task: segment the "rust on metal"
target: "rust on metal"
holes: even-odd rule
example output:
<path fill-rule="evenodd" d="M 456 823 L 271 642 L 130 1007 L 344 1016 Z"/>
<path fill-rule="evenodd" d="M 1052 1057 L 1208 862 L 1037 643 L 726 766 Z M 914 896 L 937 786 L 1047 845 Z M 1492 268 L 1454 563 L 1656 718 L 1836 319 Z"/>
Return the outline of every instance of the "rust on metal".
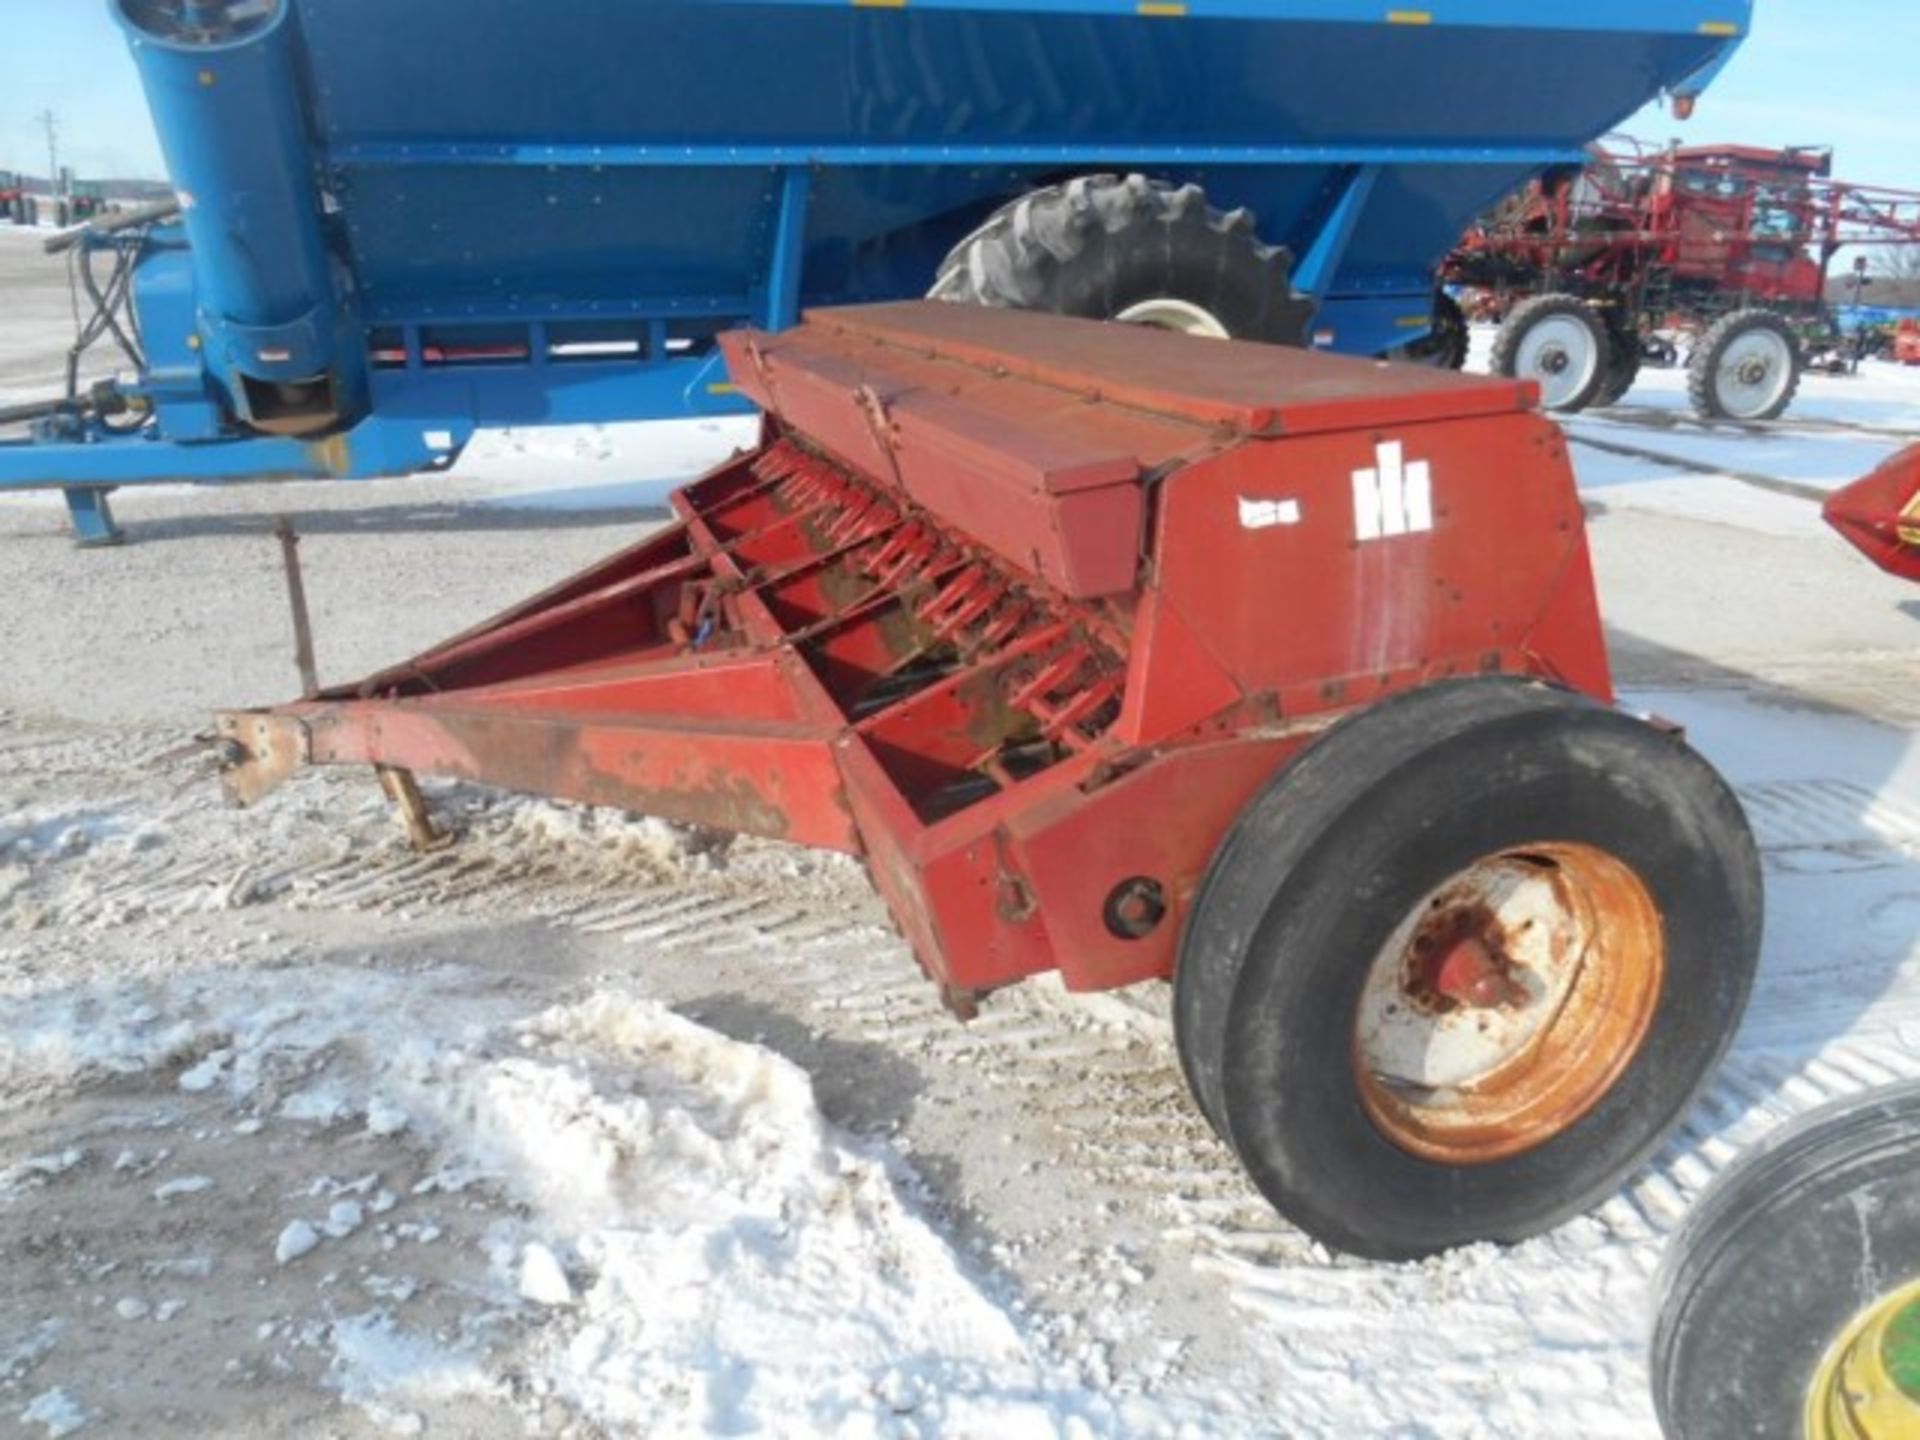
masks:
<path fill-rule="evenodd" d="M 310 619 L 298 547 L 299 539 L 289 520 L 282 516 L 275 531 L 280 546 L 295 643 L 295 662 L 301 681 L 303 698 L 311 699 L 320 692 Z"/>
<path fill-rule="evenodd" d="M 241 711 L 216 714 L 216 734 L 220 752 L 222 783 L 229 797 L 239 805 L 252 805 L 285 782 L 303 765 L 313 762 L 309 734 L 304 722 L 292 716 L 258 711 Z"/>
<path fill-rule="evenodd" d="M 1369 973 L 1355 1024 L 1353 1062 L 1363 1105 L 1379 1129 L 1398 1146 L 1425 1158 L 1456 1165 L 1486 1163 L 1526 1152 L 1562 1135 L 1595 1107 L 1640 1052 L 1657 1006 L 1666 967 L 1664 928 L 1644 881 L 1620 860 L 1591 846 L 1555 842 L 1503 853 L 1471 866 L 1421 903 L 1390 937 Z"/>
<path fill-rule="evenodd" d="M 452 836 L 435 825 L 413 773 L 408 769 L 376 764 L 375 772 L 384 792 L 393 803 L 405 826 L 412 848 L 423 853 L 444 848 L 452 843 Z"/>

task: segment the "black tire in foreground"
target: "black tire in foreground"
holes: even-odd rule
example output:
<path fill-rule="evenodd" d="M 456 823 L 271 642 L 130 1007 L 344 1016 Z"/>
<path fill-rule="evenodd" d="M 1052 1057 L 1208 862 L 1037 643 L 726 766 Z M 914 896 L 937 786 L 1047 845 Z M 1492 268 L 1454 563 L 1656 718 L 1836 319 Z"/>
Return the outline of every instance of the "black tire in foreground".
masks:
<path fill-rule="evenodd" d="M 1757 422 L 1778 418 L 1792 404 L 1806 364 L 1800 342 L 1785 321 L 1771 312 L 1749 309 L 1728 314 L 1708 329 L 1695 346 L 1688 366 L 1688 393 L 1695 412 L 1703 419 Z"/>
<path fill-rule="evenodd" d="M 1898 1384 L 1916 1385 L 1915 1361 L 1920 1355 L 1920 1116 L 1920 1083 L 1909 1082 L 1828 1105 L 1783 1127 L 1721 1177 L 1671 1242 L 1659 1283 L 1660 1307 L 1650 1356 L 1656 1408 L 1670 1440 L 1775 1440 L 1780 1437 L 1920 1435 L 1920 1403 Z M 1852 1412 L 1863 1428 L 1820 1424 L 1823 1415 Z"/>
<path fill-rule="evenodd" d="M 1496 338 L 1491 359 L 1493 373 L 1511 378 L 1531 379 L 1540 385 L 1542 409 L 1565 413 L 1578 412 L 1593 403 L 1606 383 L 1610 369 L 1612 346 L 1607 325 L 1591 306 L 1571 295 L 1551 294 L 1532 297 L 1512 307 Z"/>
<path fill-rule="evenodd" d="M 1638 379 L 1643 357 L 1641 337 L 1630 321 L 1611 311 L 1607 320 L 1610 345 L 1609 362 L 1603 382 L 1592 403 L 1595 407 L 1608 407 L 1619 403 L 1631 390 Z"/>
<path fill-rule="evenodd" d="M 1593 1206 L 1649 1157 L 1681 1117 L 1732 1037 L 1750 989 L 1761 932 L 1761 879 L 1751 834 L 1731 790 L 1683 741 L 1573 693 L 1515 678 L 1480 678 L 1429 685 L 1352 715 L 1287 766 L 1239 818 L 1212 863 L 1181 942 L 1173 1012 L 1180 1057 L 1198 1104 L 1279 1213 L 1331 1247 L 1374 1258 L 1409 1259 L 1473 1241 L 1518 1242 Z"/>
<path fill-rule="evenodd" d="M 1457 371 L 1463 368 L 1469 356 L 1471 337 L 1466 315 L 1457 301 L 1444 291 L 1435 291 L 1431 331 L 1420 339 L 1388 353 L 1386 358 Z"/>
<path fill-rule="evenodd" d="M 1304 346 L 1313 306 L 1292 292 L 1290 251 L 1260 243 L 1249 212 L 1212 210 L 1198 185 L 1173 186 L 1139 176 L 1095 175 L 1032 192 L 1001 208 L 951 252 L 941 266 L 930 298 L 1101 319 L 1121 319 L 1211 336 Z"/>

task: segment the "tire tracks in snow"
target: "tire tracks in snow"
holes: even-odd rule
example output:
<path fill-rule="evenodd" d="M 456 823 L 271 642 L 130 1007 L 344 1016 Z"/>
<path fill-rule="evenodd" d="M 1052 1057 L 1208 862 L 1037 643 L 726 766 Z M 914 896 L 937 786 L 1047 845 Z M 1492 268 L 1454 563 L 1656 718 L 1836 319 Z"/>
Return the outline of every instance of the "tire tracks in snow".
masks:
<path fill-rule="evenodd" d="M 213 907 L 268 905 L 366 912 L 388 917 L 456 916 L 482 924 L 535 921 L 605 942 L 683 958 L 763 956 L 766 997 L 834 1039 L 882 1045 L 931 1066 L 986 1072 L 1009 1106 L 1040 1117 L 1065 1159 L 1118 1199 L 1119 1215 L 1145 1224 L 1232 1304 L 1325 1348 L 1379 1343 L 1383 1328 L 1417 1347 L 1427 1309 L 1388 1302 L 1448 1272 L 1427 1267 L 1380 1267 L 1333 1256 L 1276 1216 L 1188 1100 L 1164 1018 L 1113 1000 L 1087 1005 L 1042 982 L 1001 991 L 967 1027 L 950 1018 L 852 865 L 790 875 L 765 859 L 783 852 L 744 843 L 722 861 L 695 865 L 685 853 L 646 863 L 628 849 L 560 842 L 513 823 L 542 802 L 504 801 L 481 813 L 459 846 L 420 856 L 360 810 L 325 844 L 332 794 L 279 853 L 263 856 L 258 829 L 200 799 L 160 798 L 150 781 L 141 801 L 170 821 L 172 844 L 126 854 L 105 847 L 49 861 L 43 902 L 56 923 L 103 926 Z M 1920 1060 L 1894 1039 L 1855 1036 L 1808 1053 L 1790 1043 L 1741 1042 L 1649 1166 L 1592 1213 L 1535 1243 L 1565 1253 L 1575 1286 L 1652 1276 L 1665 1241 L 1716 1176 L 1772 1128 L 1817 1105 L 1920 1072 Z M 1795 872 L 1807 864 L 1872 869 L 1920 853 L 1920 810 L 1839 780 L 1812 778 L 1743 787 L 1769 869 Z M 77 740 L 0 748 L 0 765 L 47 779 L 98 774 L 101 754 Z M 1534 1377 L 1534 1405 L 1556 1404 L 1556 1382 Z M 1592 1390 L 1592 1377 L 1569 1374 L 1567 1396 Z M 1489 1302 L 1476 1290 L 1453 1315 L 1476 1313 Z"/>

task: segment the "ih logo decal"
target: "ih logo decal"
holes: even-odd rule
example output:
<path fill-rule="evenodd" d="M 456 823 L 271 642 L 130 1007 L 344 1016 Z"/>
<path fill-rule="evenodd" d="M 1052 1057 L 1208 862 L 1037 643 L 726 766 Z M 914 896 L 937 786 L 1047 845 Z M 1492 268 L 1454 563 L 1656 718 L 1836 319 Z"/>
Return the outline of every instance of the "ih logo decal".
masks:
<path fill-rule="evenodd" d="M 1433 528 L 1431 467 L 1427 461 L 1405 462 L 1402 442 L 1383 442 L 1377 446 L 1376 467 L 1354 471 L 1352 476 L 1356 539 L 1362 542 L 1409 534 L 1430 532 Z"/>

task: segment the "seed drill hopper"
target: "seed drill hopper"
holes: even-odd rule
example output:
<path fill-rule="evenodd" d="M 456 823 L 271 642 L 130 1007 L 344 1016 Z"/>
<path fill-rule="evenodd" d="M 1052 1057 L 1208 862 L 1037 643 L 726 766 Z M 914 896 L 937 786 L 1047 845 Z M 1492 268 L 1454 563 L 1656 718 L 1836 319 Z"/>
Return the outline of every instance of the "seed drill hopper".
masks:
<path fill-rule="evenodd" d="M 373 765 L 424 834 L 417 771 L 861 854 L 922 967 L 963 1015 L 998 987 L 1053 969 L 1076 991 L 1172 979 L 1180 1052 L 1199 1104 L 1276 1206 L 1331 1244 L 1385 1256 L 1530 1233 L 1602 1197 L 1660 1141 L 1732 1034 L 1756 957 L 1760 897 L 1752 843 L 1730 793 L 1675 733 L 1614 710 L 1581 513 L 1561 433 L 1533 411 L 1532 385 L 1053 316 L 912 301 L 818 313 L 784 334 L 743 328 L 720 338 L 732 379 L 765 413 L 761 442 L 673 496 L 675 522 L 535 598 L 392 669 L 289 705 L 218 717 L 228 787 L 251 803 L 305 764 Z"/>

